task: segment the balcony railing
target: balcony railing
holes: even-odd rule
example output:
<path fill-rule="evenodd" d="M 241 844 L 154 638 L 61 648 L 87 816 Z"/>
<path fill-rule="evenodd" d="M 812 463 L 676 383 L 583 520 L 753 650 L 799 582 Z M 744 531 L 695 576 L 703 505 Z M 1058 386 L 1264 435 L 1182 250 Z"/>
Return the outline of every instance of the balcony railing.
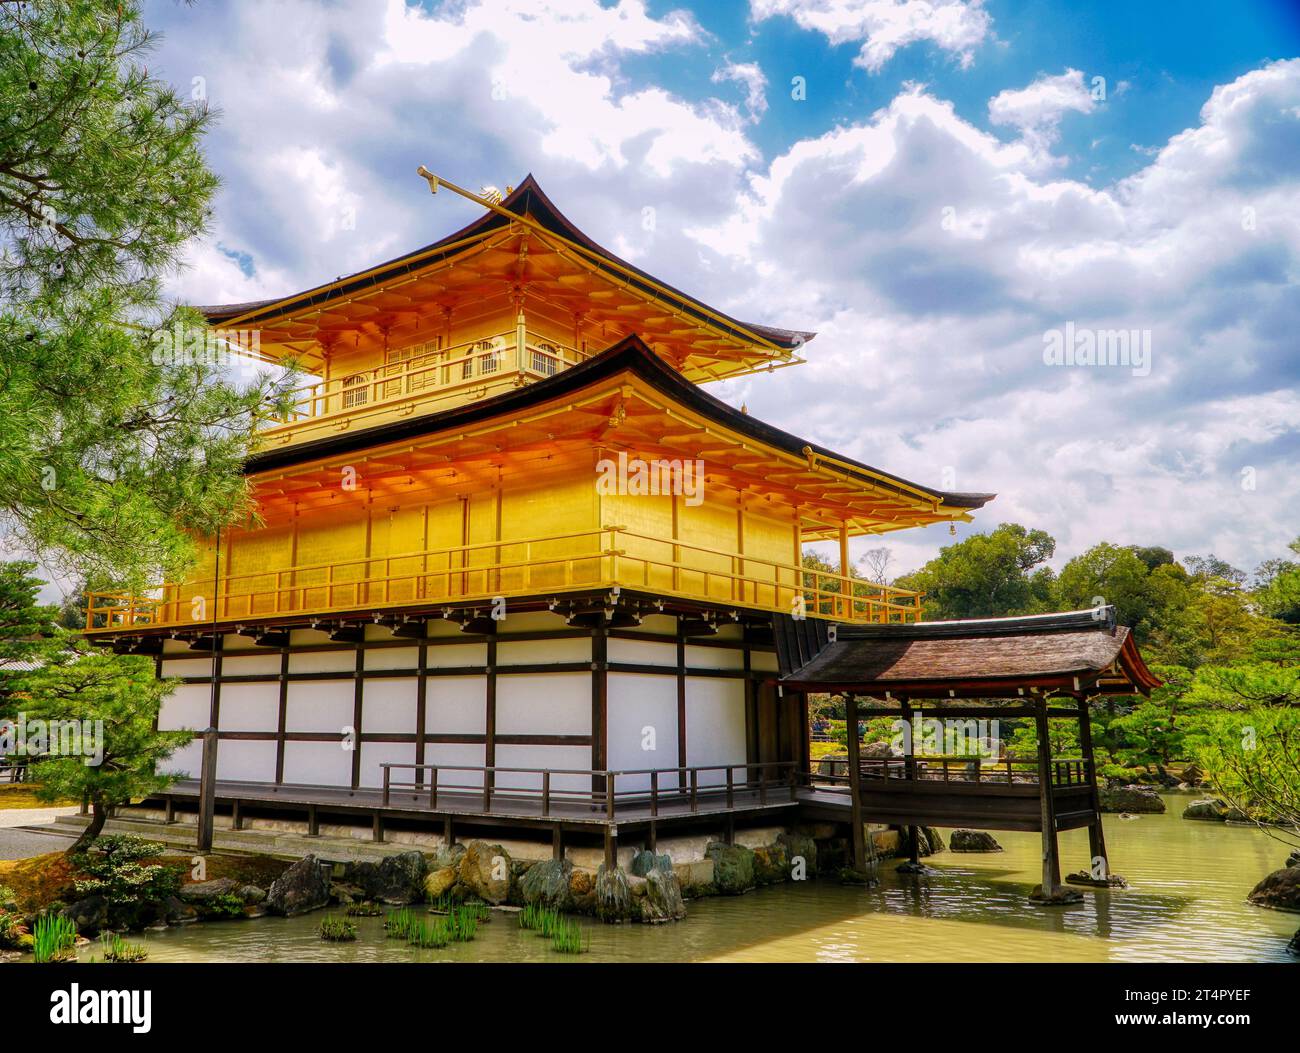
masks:
<path fill-rule="evenodd" d="M 587 353 L 550 338 L 520 329 L 442 348 L 414 350 L 409 357 L 302 387 L 291 393 L 292 406 L 285 415 L 265 418 L 262 423 L 268 439 L 290 441 L 304 432 L 317 432 L 323 426 L 349 427 L 354 423 L 377 423 L 380 418 L 409 414 L 418 408 L 425 412 L 463 401 L 485 386 L 512 380 L 517 383 L 549 377 L 586 359 Z"/>
<path fill-rule="evenodd" d="M 379 610 L 445 602 L 517 596 L 619 585 L 652 593 L 785 613 L 797 610 L 845 622 L 912 622 L 920 619 L 922 594 L 758 557 L 637 533 L 617 525 L 602 529 L 522 539 L 498 540 L 431 550 L 389 554 L 166 584 L 143 595 L 109 592 L 89 593 L 86 631 L 113 630 L 136 626 L 191 626 L 214 622 Z"/>

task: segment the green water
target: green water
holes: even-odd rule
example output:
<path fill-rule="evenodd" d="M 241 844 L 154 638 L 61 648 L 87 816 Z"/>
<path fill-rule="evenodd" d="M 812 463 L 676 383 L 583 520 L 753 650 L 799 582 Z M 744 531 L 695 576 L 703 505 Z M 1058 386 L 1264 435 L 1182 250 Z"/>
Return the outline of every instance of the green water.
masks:
<path fill-rule="evenodd" d="M 772 887 L 742 896 L 689 901 L 687 921 L 663 926 L 585 924 L 591 936 L 591 953 L 571 957 L 553 952 L 547 942 L 517 927 L 515 915 L 495 911 L 475 941 L 441 950 L 418 950 L 384 938 L 382 918 L 357 918 L 359 940 L 350 944 L 325 944 L 315 936 L 321 913 L 298 918 L 196 924 L 136 938 L 148 946 L 151 961 L 752 961 L 1288 961 L 1285 944 L 1300 925 L 1300 916 L 1246 905 L 1245 895 L 1261 877 L 1282 865 L 1288 851 L 1258 829 L 1181 820 L 1180 814 L 1189 797 L 1170 796 L 1168 813 L 1128 820 L 1107 816 L 1107 840 L 1115 869 L 1131 881 L 1125 891 L 1083 890 L 1084 903 L 1070 908 L 1035 908 L 1025 898 L 1038 879 L 1038 834 L 998 833 L 1005 852 L 985 855 L 943 853 L 928 861 L 940 872 L 922 879 L 895 874 L 893 860 L 882 863 L 880 887 L 862 890 L 823 880 Z M 1088 856 L 1085 831 L 1062 834 L 1063 867 L 1079 870 Z"/>

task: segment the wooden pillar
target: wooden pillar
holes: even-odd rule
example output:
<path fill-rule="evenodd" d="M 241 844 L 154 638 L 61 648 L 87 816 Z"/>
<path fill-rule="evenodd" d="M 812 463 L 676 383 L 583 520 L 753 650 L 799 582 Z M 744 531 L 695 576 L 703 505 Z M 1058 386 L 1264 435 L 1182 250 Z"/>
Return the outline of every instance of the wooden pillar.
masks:
<path fill-rule="evenodd" d="M 906 744 L 904 772 L 906 779 L 914 783 L 917 778 L 917 767 L 915 757 L 916 746 L 913 736 L 912 709 L 909 699 L 903 698 L 899 702 L 901 717 L 906 723 Z M 909 861 L 914 868 L 920 866 L 919 829 L 914 825 L 908 825 L 907 832 L 909 847 Z"/>
<path fill-rule="evenodd" d="M 206 852 L 212 849 L 214 826 L 215 792 L 220 712 L 220 693 L 222 670 L 222 647 L 225 637 L 214 633 L 213 643 L 212 678 L 208 727 L 203 733 L 203 745 L 200 769 L 200 789 L 196 836 L 197 851 Z"/>
<path fill-rule="evenodd" d="M 497 706 L 497 678 L 496 669 L 498 658 L 498 641 L 495 621 L 487 636 L 486 647 L 485 755 L 484 766 L 490 769 L 496 768 Z M 490 770 L 484 773 L 486 789 L 495 788 L 495 772 Z"/>
<path fill-rule="evenodd" d="M 196 847 L 199 852 L 206 852 L 211 850 L 213 844 L 217 747 L 217 730 L 215 726 L 211 726 L 203 732 L 203 746 L 201 764 L 200 795 L 196 839 Z"/>
<path fill-rule="evenodd" d="M 1045 696 L 1036 699 L 1035 724 L 1038 743 L 1038 766 L 1042 847 L 1042 896 L 1046 901 L 1055 898 L 1060 884 L 1059 862 L 1051 779 L 1051 746 Z"/>
<path fill-rule="evenodd" d="M 353 748 L 351 763 L 351 787 L 354 791 L 359 788 L 361 772 L 361 741 L 363 721 L 365 654 L 364 646 L 359 642 L 356 646 L 354 671 Z"/>
<path fill-rule="evenodd" d="M 866 850 L 863 824 L 861 792 L 860 744 L 858 730 L 858 713 L 856 696 L 851 693 L 846 695 L 846 717 L 848 768 L 851 806 L 850 813 L 853 869 L 862 872 L 866 870 Z"/>
<path fill-rule="evenodd" d="M 278 786 L 283 783 L 287 722 L 287 705 L 290 659 L 290 647 L 282 647 L 278 686 L 277 741 L 275 782 Z"/>
<path fill-rule="evenodd" d="M 841 525 L 839 532 L 840 572 L 841 576 L 846 579 L 850 578 L 849 545 L 848 527 L 846 523 Z M 841 584 L 842 591 L 840 617 L 847 620 L 851 617 L 852 609 L 852 581 L 846 581 Z"/>
<path fill-rule="evenodd" d="M 591 729 L 591 763 L 593 772 L 606 770 L 607 762 L 608 661 L 608 630 L 603 627 L 591 629 L 592 650 Z M 592 775 L 592 794 L 604 794 L 605 784 L 604 777 Z"/>
<path fill-rule="evenodd" d="M 1086 695 L 1081 694 L 1076 696 L 1079 712 L 1078 732 L 1081 750 L 1087 769 L 1086 774 L 1090 783 L 1090 796 L 1093 812 L 1093 822 L 1088 826 L 1091 858 L 1089 872 L 1100 859 L 1101 871 L 1097 876 L 1104 880 L 1110 877 L 1111 869 L 1104 838 L 1093 743 L 1091 734 L 1089 704 Z"/>

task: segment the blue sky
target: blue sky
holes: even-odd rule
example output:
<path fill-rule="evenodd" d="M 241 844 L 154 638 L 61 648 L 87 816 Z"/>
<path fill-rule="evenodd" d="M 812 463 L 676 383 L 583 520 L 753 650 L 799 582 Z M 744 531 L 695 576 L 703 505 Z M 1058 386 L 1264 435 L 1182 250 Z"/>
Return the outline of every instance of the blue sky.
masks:
<path fill-rule="evenodd" d="M 184 4 L 153 0 L 145 15 L 166 36 L 149 66 L 222 110 L 207 149 L 224 182 L 211 235 L 193 244 L 172 291 L 192 303 L 228 302 L 290 293 L 425 244 L 473 218 L 467 202 L 430 196 L 412 172 L 420 162 L 464 185 L 514 183 L 531 170 L 560 208 L 600 243 L 740 318 L 819 331 L 800 368 L 715 387 L 715 393 L 780 426 L 917 481 L 1000 495 L 962 534 L 1015 520 L 1058 538 L 1058 563 L 1099 541 L 1167 545 L 1181 555 L 1214 552 L 1250 570 L 1300 533 L 1300 367 L 1300 15 L 1287 3 L 981 3 L 946 0 L 774 0 L 705 4 L 532 0 L 405 5 L 399 0 L 276 1 Z M 1081 332 L 1130 334 L 1153 349 L 1147 366 L 1059 366 L 1044 360 L 1045 340 L 1068 325 Z M 950 538 L 935 528 L 890 536 L 896 573 L 918 566 Z"/>

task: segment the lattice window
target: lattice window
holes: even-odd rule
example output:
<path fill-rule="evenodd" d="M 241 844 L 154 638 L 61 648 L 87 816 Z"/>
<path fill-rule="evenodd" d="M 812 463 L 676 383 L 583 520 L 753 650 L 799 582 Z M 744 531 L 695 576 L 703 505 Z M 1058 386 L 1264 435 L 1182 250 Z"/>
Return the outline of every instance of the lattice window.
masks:
<path fill-rule="evenodd" d="M 342 402 L 345 409 L 364 405 L 368 402 L 369 392 L 367 385 L 367 377 L 363 374 L 355 374 L 344 379 L 342 383 L 343 390 L 342 397 Z"/>
<path fill-rule="evenodd" d="M 552 376 L 557 372 L 559 360 L 559 351 L 554 345 L 547 343 L 540 343 L 530 349 L 530 366 L 532 371 L 547 377 Z"/>

